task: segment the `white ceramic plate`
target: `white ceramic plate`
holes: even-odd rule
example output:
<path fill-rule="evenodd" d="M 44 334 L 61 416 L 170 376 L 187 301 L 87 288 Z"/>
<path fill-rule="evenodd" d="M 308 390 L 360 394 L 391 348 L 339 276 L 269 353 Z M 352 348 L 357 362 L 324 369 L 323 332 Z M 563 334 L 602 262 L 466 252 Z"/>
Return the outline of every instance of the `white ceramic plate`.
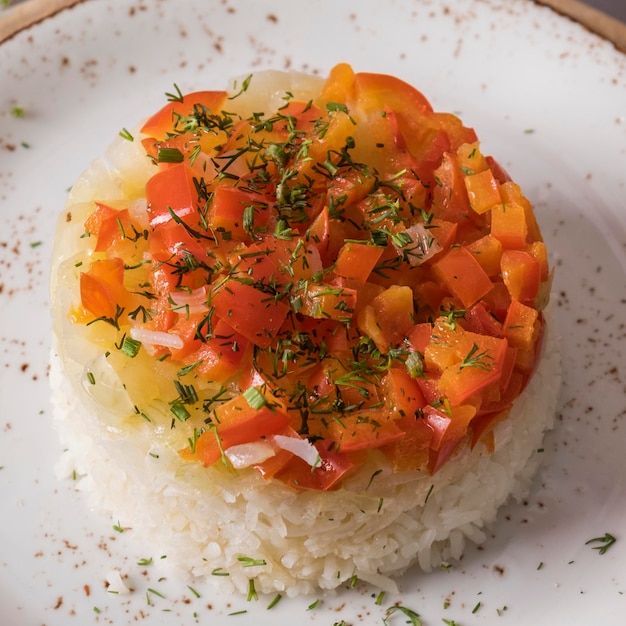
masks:
<path fill-rule="evenodd" d="M 424 0 L 310 0 L 306 2 L 211 0 L 134 1 L 90 0 L 20 33 L 0 47 L 0 623 L 8 626 L 146 623 L 161 625 L 212 623 L 262 626 L 276 623 L 331 624 L 382 624 L 388 607 L 396 602 L 419 613 L 425 626 L 447 622 L 465 626 L 480 624 L 622 624 L 626 613 L 626 465 L 624 461 L 626 403 L 626 57 L 573 22 L 526 0 L 461 0 L 446 3 Z M 123 127 L 130 127 L 162 104 L 174 81 L 183 89 L 226 87 L 228 78 L 262 68 L 288 68 L 324 72 L 343 59 L 359 70 L 395 73 L 423 89 L 437 108 L 457 112 L 478 131 L 486 151 L 495 154 L 533 200 L 557 269 L 554 298 L 563 342 L 565 380 L 556 428 L 546 440 L 544 466 L 526 503 L 503 509 L 489 543 L 446 571 L 403 576 L 400 594 L 376 604 L 376 590 L 366 587 L 342 591 L 309 608 L 317 597 L 283 601 L 268 611 L 269 598 L 224 597 L 171 576 L 156 555 L 139 554 L 131 533 L 115 533 L 114 522 L 90 511 L 71 485 L 55 481 L 53 467 L 61 451 L 52 428 L 46 373 L 49 336 L 47 274 L 54 224 L 68 187 Z M 105 578 L 116 568 L 133 590 L 128 596 L 107 593 Z M 603 554 L 585 542 L 609 532 L 618 540 Z M 387 617 L 389 625 L 406 623 L 407 616 L 398 611 Z M 156 563 L 146 568 L 137 564 L 152 555 Z"/>

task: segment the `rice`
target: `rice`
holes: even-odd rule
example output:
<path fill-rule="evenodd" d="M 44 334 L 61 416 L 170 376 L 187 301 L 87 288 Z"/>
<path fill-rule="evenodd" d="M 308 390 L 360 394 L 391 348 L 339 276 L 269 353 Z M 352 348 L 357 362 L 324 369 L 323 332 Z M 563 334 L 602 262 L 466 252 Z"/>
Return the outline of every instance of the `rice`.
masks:
<path fill-rule="evenodd" d="M 540 461 L 543 435 L 552 425 L 559 391 L 560 363 L 558 341 L 549 318 L 546 322 L 542 353 L 535 373 L 506 420 L 495 426 L 493 453 L 480 442 L 472 448 L 465 442 L 434 475 L 419 470 L 394 473 L 384 455 L 376 452 L 335 491 L 296 490 L 277 480 L 265 480 L 253 468 L 234 469 L 217 462 L 209 467 L 183 461 L 178 453 L 189 433 L 169 428 L 171 417 L 167 403 L 154 401 L 139 410 L 131 401 L 123 364 L 101 354 L 101 346 L 112 341 L 113 330 L 77 325 L 67 315 L 76 302 L 77 259 L 84 258 L 87 244 L 79 238 L 93 199 L 114 203 L 133 195 L 151 173 L 138 145 L 117 140 L 107 154 L 109 161 L 97 160 L 74 187 L 59 227 L 52 278 L 54 333 L 50 375 L 55 423 L 66 450 L 57 468 L 60 477 L 77 476 L 76 487 L 85 492 L 93 508 L 132 530 L 147 552 L 160 552 L 182 575 L 211 581 L 222 589 L 247 593 L 250 577 L 259 593 L 283 592 L 290 596 L 335 588 L 354 576 L 389 591 L 397 589 L 393 579 L 414 565 L 427 572 L 445 562 L 461 558 L 467 541 L 481 545 L 501 506 L 512 498 L 519 500 L 527 494 Z M 153 387 L 158 398 L 159 379 L 133 381 L 134 386 Z M 295 80 L 303 91 L 318 89 L 318 83 Z M 152 344 L 164 343 L 156 334 Z"/>
<path fill-rule="evenodd" d="M 527 495 L 540 462 L 543 433 L 552 427 L 559 389 L 560 367 L 558 340 L 549 329 L 537 372 L 515 405 L 510 418 L 495 428 L 496 448 L 492 455 L 480 445 L 471 450 L 464 448 L 433 477 L 417 471 L 394 474 L 387 468 L 367 486 L 374 468 L 365 468 L 336 492 L 296 492 L 277 481 L 267 482 L 255 472 L 233 475 L 219 466 L 208 471 L 199 465 L 183 465 L 174 449 L 159 446 L 148 423 L 126 432 L 96 417 L 92 398 L 78 383 L 84 370 L 80 364 L 61 360 L 55 348 L 52 356 L 50 377 L 53 393 L 55 424 L 67 449 L 58 467 L 65 478 L 76 472 L 78 489 L 87 493 L 92 506 L 125 527 L 132 528 L 138 541 L 162 554 L 184 576 L 200 577 L 245 594 L 252 574 L 259 592 L 283 591 L 290 596 L 335 588 L 353 576 L 389 591 L 396 589 L 393 579 L 415 564 L 425 571 L 461 557 L 467 540 L 479 545 L 486 540 L 486 526 L 495 522 L 498 509 L 511 498 L 519 501 Z M 247 568 L 246 558 L 266 564 Z M 230 576 L 211 576 L 220 570 Z"/>

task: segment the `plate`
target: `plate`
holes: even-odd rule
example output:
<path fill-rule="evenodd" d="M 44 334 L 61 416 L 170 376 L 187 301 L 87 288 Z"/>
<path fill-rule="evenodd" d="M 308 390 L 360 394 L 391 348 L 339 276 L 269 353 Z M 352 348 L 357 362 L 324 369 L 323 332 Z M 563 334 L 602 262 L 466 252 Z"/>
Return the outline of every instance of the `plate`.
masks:
<path fill-rule="evenodd" d="M 623 461 L 626 412 L 626 57 L 607 42 L 547 8 L 525 0 L 458 0 L 452 3 L 424 0 L 375 0 L 365 5 L 357 0 L 311 0 L 304 4 L 277 1 L 191 0 L 119 3 L 112 0 L 88 0 L 15 35 L 0 46 L 0 295 L 0 491 L 3 500 L 0 527 L 0 623 L 14 626 L 145 623 L 161 625 L 213 623 L 263 626 L 276 623 L 330 624 L 402 624 L 411 618 L 396 605 L 419 614 L 424 625 L 437 624 L 622 623 L 626 608 L 626 465 Z M 357 70 L 394 73 L 422 89 L 437 109 L 455 112 L 477 130 L 485 151 L 495 155 L 532 199 L 556 268 L 553 299 L 563 342 L 564 380 L 556 426 L 545 441 L 543 466 L 526 501 L 503 508 L 483 548 L 469 550 L 462 561 L 427 575 L 413 572 L 399 579 L 400 593 L 381 597 L 376 589 L 359 584 L 332 594 L 293 599 L 226 597 L 171 573 L 159 555 L 141 554 L 131 532 L 118 532 L 115 521 L 92 512 L 70 481 L 56 481 L 54 467 L 61 453 L 51 421 L 47 373 L 50 332 L 47 285 L 54 225 L 70 185 L 121 129 L 131 127 L 161 104 L 175 82 L 183 91 L 228 86 L 230 78 L 266 67 L 324 73 L 338 61 L 349 61 Z M 131 592 L 111 593 L 105 582 L 116 571 Z M 615 543 L 588 542 L 610 534 Z"/>

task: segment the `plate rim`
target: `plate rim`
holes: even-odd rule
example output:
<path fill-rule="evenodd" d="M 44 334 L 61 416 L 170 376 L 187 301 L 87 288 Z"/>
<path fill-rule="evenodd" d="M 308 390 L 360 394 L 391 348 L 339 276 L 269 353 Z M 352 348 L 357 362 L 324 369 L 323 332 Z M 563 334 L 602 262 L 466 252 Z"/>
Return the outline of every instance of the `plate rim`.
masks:
<path fill-rule="evenodd" d="M 626 24 L 600 10 L 590 6 L 578 0 L 529 0 L 538 6 L 545 6 L 561 16 L 578 23 L 588 31 L 612 44 L 620 52 L 626 54 Z M 88 0 L 28 0 L 10 8 L 6 15 L 0 17 L 0 45 L 8 41 L 21 32 L 63 11 L 83 3 Z"/>

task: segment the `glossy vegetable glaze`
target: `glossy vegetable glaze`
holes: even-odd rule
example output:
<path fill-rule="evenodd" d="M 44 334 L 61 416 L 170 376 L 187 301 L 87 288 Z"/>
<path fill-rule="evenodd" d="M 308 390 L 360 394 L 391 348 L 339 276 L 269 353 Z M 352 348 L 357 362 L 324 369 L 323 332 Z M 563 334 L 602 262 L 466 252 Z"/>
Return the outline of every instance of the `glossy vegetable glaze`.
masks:
<path fill-rule="evenodd" d="M 493 448 L 493 426 L 505 418 L 529 380 L 537 361 L 550 282 L 547 253 L 529 201 L 493 158 L 482 154 L 476 134 L 452 114 L 435 112 L 421 92 L 392 76 L 358 73 L 343 64 L 336 66 L 325 81 L 313 81 L 315 95 L 304 100 L 285 90 L 274 110 L 247 109 L 246 93 L 256 78 L 245 79 L 232 94 L 222 91 L 171 94 L 168 104 L 143 124 L 140 137 L 125 136 L 128 141 L 140 142 L 154 165 L 146 184 L 127 194 L 127 202 L 93 204 L 83 225 L 90 249 L 80 268 L 80 303 L 72 312 L 75 322 L 96 329 L 107 326 L 103 348 L 143 367 L 143 380 L 167 377 L 170 426 L 186 432 L 188 444 L 179 450 L 185 461 L 249 468 L 300 489 L 331 490 L 373 455 L 382 455 L 395 471 L 420 469 L 434 474 L 464 442 Z M 133 408 L 136 419 L 151 419 L 139 400 Z"/>

